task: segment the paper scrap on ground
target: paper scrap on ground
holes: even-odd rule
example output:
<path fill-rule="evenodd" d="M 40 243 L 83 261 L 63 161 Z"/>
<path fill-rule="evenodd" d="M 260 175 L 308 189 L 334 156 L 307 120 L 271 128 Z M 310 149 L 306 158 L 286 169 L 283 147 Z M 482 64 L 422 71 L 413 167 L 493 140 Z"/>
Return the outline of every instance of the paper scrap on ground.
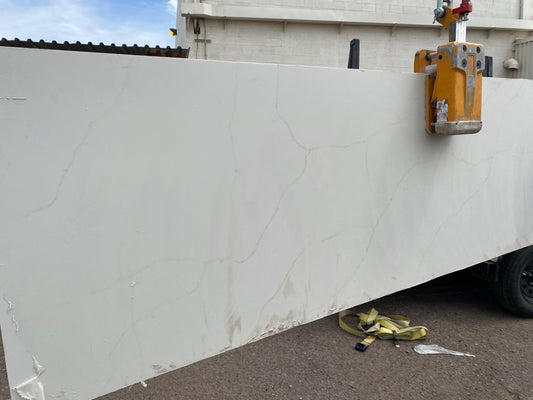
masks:
<path fill-rule="evenodd" d="M 475 357 L 475 355 L 469 354 L 447 349 L 442 347 L 438 345 L 418 345 L 414 347 L 415 352 L 419 353 L 420 354 L 449 354 L 453 355 L 462 356 Z"/>

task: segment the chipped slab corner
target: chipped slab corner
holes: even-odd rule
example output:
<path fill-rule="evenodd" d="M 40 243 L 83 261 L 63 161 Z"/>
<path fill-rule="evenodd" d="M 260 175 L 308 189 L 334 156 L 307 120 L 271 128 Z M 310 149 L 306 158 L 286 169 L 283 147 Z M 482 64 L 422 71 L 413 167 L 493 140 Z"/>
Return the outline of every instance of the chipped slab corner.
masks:
<path fill-rule="evenodd" d="M 0 293 L 3 297 L 0 321 L 12 399 L 89 400 L 135 383 L 146 387 L 148 379 L 208 357 L 532 244 L 533 240 L 533 145 L 531 104 L 533 81 L 493 79 L 484 81 L 483 131 L 478 135 L 441 138 L 424 133 L 424 75 L 366 71 L 355 74 L 350 70 L 204 61 L 26 49 L 0 48 L 0 131 L 0 222 Z M 448 107 L 439 105 L 439 119 L 443 119 Z"/>
<path fill-rule="evenodd" d="M 17 398 L 27 400 L 45 400 L 45 396 L 44 387 L 41 381 L 38 376 L 36 376 L 21 384 L 13 388 L 12 387 L 12 391 L 16 397 Z"/>
<path fill-rule="evenodd" d="M 15 399 L 36 400 L 45 400 L 45 395 L 44 386 L 41 380 L 41 375 L 45 372 L 45 368 L 38 361 L 33 355 L 32 357 L 33 365 L 33 369 L 36 375 L 24 382 L 12 388 L 12 392 Z"/>

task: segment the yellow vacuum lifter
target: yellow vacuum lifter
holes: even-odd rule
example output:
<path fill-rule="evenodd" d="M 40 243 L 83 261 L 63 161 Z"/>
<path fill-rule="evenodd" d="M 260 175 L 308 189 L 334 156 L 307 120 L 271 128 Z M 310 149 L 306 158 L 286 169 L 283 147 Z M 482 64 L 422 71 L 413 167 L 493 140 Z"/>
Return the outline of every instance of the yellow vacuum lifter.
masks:
<path fill-rule="evenodd" d="M 449 42 L 438 46 L 437 51 L 427 50 L 421 50 L 416 53 L 414 63 L 414 72 L 426 73 L 426 130 L 431 134 L 443 135 L 472 134 L 480 131 L 482 127 L 481 115 L 482 97 L 482 73 L 485 68 L 484 48 L 481 44 L 470 43 L 466 42 L 466 22 L 472 9 L 471 0 L 462 0 L 460 7 L 452 9 L 452 0 L 438 0 L 434 19 L 449 30 Z"/>

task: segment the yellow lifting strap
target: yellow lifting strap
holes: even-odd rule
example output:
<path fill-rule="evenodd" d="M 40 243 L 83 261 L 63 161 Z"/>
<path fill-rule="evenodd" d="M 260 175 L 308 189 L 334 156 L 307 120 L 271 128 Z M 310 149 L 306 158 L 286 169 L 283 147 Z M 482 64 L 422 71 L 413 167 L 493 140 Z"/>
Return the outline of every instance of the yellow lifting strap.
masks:
<path fill-rule="evenodd" d="M 357 314 L 351 310 L 347 310 L 340 312 L 338 318 L 340 327 L 347 332 L 354 335 L 368 335 L 365 339 L 356 345 L 355 349 L 359 351 L 365 351 L 368 346 L 377 338 L 384 339 L 394 339 L 396 347 L 399 347 L 398 340 L 411 340 L 424 339 L 428 331 L 426 327 L 422 326 L 409 326 L 410 321 L 407 318 L 400 315 L 393 315 L 387 316 L 379 315 L 377 310 L 373 308 L 369 312 Z M 345 321 L 345 317 L 355 317 L 359 319 L 357 329 L 350 327 Z"/>

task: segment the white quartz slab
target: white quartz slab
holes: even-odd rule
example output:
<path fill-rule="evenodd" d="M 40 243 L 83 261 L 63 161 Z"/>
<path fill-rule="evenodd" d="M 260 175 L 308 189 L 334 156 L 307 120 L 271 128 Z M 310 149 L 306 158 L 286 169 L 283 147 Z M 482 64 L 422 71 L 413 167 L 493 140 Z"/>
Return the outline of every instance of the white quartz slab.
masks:
<path fill-rule="evenodd" d="M 438 138 L 424 134 L 424 77 L 420 75 L 331 69 L 0 48 L 0 293 L 3 299 L 0 318 L 10 386 L 15 387 L 37 376 L 27 387 L 43 391 L 49 399 L 89 399 L 303 323 L 307 322 L 533 243 L 533 140 L 533 81 L 484 79 L 483 130 L 478 135 Z"/>

